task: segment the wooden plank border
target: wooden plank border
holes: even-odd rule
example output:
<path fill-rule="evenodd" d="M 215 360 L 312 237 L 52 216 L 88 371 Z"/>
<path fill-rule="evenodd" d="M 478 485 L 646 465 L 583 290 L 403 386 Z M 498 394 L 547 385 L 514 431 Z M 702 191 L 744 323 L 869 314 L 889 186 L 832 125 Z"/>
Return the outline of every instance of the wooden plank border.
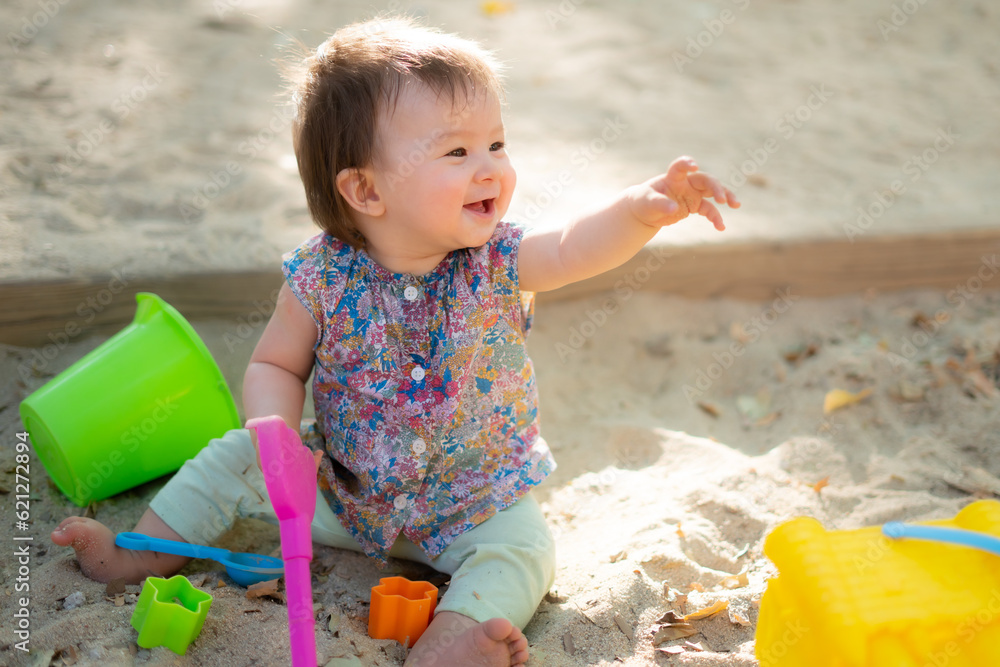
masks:
<path fill-rule="evenodd" d="M 557 298 L 575 297 L 598 291 L 632 286 L 645 277 L 645 289 L 658 290 L 693 299 L 726 298 L 757 300 L 772 298 L 777 289 L 791 289 L 794 294 L 806 297 L 826 297 L 850 294 L 862 294 L 869 290 L 896 291 L 911 289 L 951 290 L 975 278 L 984 265 L 983 287 L 1000 289 L 1000 274 L 994 280 L 984 279 L 985 274 L 998 273 L 997 262 L 1000 258 L 1000 229 L 922 235 L 867 237 L 853 242 L 842 240 L 807 240 L 782 242 L 704 245 L 689 247 L 648 247 L 622 267 L 612 272 L 553 292 Z M 649 276 L 643 268 L 654 269 Z"/>
<path fill-rule="evenodd" d="M 154 292 L 175 307 L 189 320 L 216 318 L 256 318 L 255 312 L 266 318 L 273 310 L 274 301 L 283 279 L 279 271 L 173 275 L 160 278 L 123 278 L 119 275 L 87 281 L 46 281 L 0 284 L 0 343 L 23 346 L 62 345 L 83 335 L 115 333 L 132 321 L 136 308 L 135 294 L 139 292 Z"/>
<path fill-rule="evenodd" d="M 868 237 L 856 241 L 801 241 L 708 245 L 685 247 L 650 246 L 616 271 L 539 296 L 540 303 L 612 291 L 624 296 L 638 290 L 661 291 L 692 299 L 729 298 L 757 301 L 772 298 L 778 289 L 803 297 L 825 297 L 866 292 L 917 289 L 953 290 L 962 287 L 971 290 L 1000 288 L 1000 230 L 981 230 L 931 235 Z M 151 291 L 160 295 L 190 319 L 268 316 L 282 278 L 278 270 L 234 273 L 191 274 L 129 280 L 119 275 L 89 280 L 0 283 L 0 343 L 25 346 L 58 345 L 79 336 L 117 331 L 133 319 L 136 292 Z"/>

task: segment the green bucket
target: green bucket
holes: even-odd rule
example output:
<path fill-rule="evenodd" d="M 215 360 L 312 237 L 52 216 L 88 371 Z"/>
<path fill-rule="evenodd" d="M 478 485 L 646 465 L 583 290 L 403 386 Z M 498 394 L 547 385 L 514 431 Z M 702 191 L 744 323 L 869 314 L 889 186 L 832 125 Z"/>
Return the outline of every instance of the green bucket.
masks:
<path fill-rule="evenodd" d="M 133 322 L 25 399 L 20 406 L 21 418 L 40 460 L 59 489 L 78 506 L 106 498 L 178 469 L 185 461 L 194 456 L 212 439 L 241 426 L 233 398 L 222 374 L 204 343 L 179 312 L 153 293 L 137 293 L 137 312 Z"/>

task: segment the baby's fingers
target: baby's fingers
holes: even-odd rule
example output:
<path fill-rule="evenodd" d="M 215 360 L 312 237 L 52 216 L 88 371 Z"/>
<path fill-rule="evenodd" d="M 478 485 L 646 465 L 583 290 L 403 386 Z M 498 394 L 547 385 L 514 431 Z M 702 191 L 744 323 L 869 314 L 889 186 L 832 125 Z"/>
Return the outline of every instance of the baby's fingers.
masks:
<path fill-rule="evenodd" d="M 706 195 L 714 198 L 719 203 L 728 205 L 733 208 L 737 208 L 741 205 L 734 194 L 726 188 L 715 178 L 703 172 L 698 172 L 689 176 L 689 180 L 693 186 Z"/>
<path fill-rule="evenodd" d="M 725 226 L 722 217 L 715 205 L 710 202 L 706 197 L 701 202 L 698 212 L 701 215 L 710 220 L 718 231 L 725 231 Z"/>
<path fill-rule="evenodd" d="M 676 184 L 684 183 L 687 179 L 689 174 L 693 172 L 697 172 L 698 167 L 693 158 L 687 156 L 683 156 L 674 160 L 667 169 L 666 175 L 666 179 L 669 183 Z"/>
<path fill-rule="evenodd" d="M 727 188 L 723 187 L 723 192 L 724 190 L 726 196 L 725 203 L 727 203 L 730 208 L 739 208 L 741 205 L 736 196 L 732 191 Z"/>

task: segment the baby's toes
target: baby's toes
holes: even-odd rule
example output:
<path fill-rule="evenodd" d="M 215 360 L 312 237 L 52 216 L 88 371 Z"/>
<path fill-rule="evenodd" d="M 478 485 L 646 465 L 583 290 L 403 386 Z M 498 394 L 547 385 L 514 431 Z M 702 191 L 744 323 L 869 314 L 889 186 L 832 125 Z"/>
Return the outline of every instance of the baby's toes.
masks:
<path fill-rule="evenodd" d="M 511 665 L 518 665 L 526 662 L 529 656 L 527 639 L 518 627 L 513 625 L 513 629 L 508 638 L 508 646 L 511 653 Z"/>
<path fill-rule="evenodd" d="M 509 620 L 502 618 L 494 618 L 482 623 L 480 627 L 487 639 L 496 642 L 503 641 L 507 641 L 513 629 L 516 629 Z"/>
<path fill-rule="evenodd" d="M 78 524 L 81 522 L 81 517 L 72 516 L 66 518 L 54 529 L 50 535 L 51 540 L 56 544 L 60 546 L 70 546 L 74 539 L 79 536 L 81 532 Z"/>
<path fill-rule="evenodd" d="M 112 543 L 114 538 L 109 529 L 99 522 L 92 519 L 80 517 L 69 517 L 62 521 L 50 535 L 53 542 L 60 546 L 70 546 L 78 552 L 83 551 L 98 544 L 104 545 L 110 539 Z"/>
<path fill-rule="evenodd" d="M 525 661 L 528 657 L 528 653 L 527 649 L 528 645 L 527 639 L 522 635 L 521 637 L 514 641 L 509 642 L 510 651 L 511 651 L 512 662 L 516 663 Z"/>

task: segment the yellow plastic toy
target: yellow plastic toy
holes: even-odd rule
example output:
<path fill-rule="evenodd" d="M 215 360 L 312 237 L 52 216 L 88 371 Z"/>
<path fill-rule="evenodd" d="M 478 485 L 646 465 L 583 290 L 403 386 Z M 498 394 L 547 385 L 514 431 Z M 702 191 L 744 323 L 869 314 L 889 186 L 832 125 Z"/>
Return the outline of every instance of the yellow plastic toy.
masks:
<path fill-rule="evenodd" d="M 998 544 L 1000 536 L 1000 501 L 986 500 L 970 503 L 952 519 L 912 525 L 976 531 L 980 548 L 916 539 L 886 525 L 886 533 L 901 539 L 886 538 L 880 526 L 850 531 L 826 531 L 814 518 L 797 518 L 778 527 L 765 540 L 764 552 L 778 567 L 779 577 L 770 580 L 760 604 L 755 651 L 761 667 L 983 667 L 1000 664 L 1000 556 L 985 550 L 984 543 Z M 927 533 L 943 533 L 947 530 L 923 530 Z"/>

